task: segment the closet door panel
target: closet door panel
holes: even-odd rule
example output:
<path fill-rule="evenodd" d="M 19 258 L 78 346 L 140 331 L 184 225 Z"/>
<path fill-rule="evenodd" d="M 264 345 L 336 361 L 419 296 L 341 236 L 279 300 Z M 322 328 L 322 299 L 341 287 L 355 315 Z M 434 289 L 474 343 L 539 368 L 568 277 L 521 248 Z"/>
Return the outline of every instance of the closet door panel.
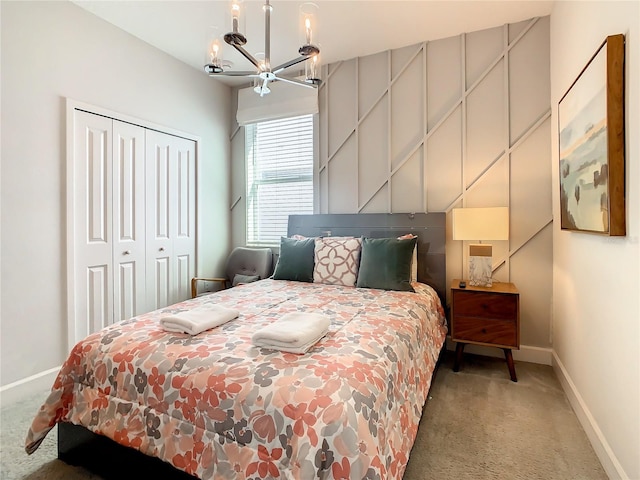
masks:
<path fill-rule="evenodd" d="M 145 251 L 146 247 L 145 234 L 145 128 L 114 120 L 113 125 L 113 199 L 114 219 L 113 223 L 114 239 L 113 245 L 114 273 L 114 321 L 124 320 L 147 311 L 145 285 Z"/>
<path fill-rule="evenodd" d="M 175 292 L 178 298 L 176 302 L 189 298 L 190 298 L 191 294 L 190 280 L 194 275 L 194 255 L 190 254 L 180 255 L 175 257 L 177 283 Z"/>
<path fill-rule="evenodd" d="M 109 298 L 110 296 L 110 284 L 109 282 L 111 269 L 110 265 L 95 265 L 87 268 L 86 275 L 86 313 L 82 327 L 85 332 L 83 336 L 97 331 L 110 324 L 111 322 Z"/>
<path fill-rule="evenodd" d="M 149 130 L 146 133 L 147 257 L 147 288 L 149 292 L 147 299 L 150 310 L 159 308 L 190 298 L 190 280 L 195 273 L 195 142 L 171 135 Z"/>
<path fill-rule="evenodd" d="M 69 254 L 73 262 L 73 276 L 69 281 L 70 303 L 69 316 L 75 320 L 69 335 L 70 340 L 80 339 L 113 322 L 113 294 L 112 283 L 113 279 L 112 258 L 112 172 L 111 168 L 112 148 L 112 120 L 107 118 L 76 110 L 74 114 L 74 161 L 69 167 L 72 171 L 70 188 L 76 193 L 70 200 L 69 234 L 74 239 Z"/>
<path fill-rule="evenodd" d="M 174 195 L 171 181 L 175 175 L 175 163 L 172 158 L 174 154 L 171 142 L 171 136 L 147 129 L 145 143 L 146 155 L 146 251 L 147 273 L 146 277 L 147 295 L 147 305 L 150 311 L 164 307 L 172 303 L 172 292 L 175 273 L 171 262 L 172 254 L 172 233 L 171 229 L 172 217 L 171 213 L 175 203 L 172 197 Z"/>
<path fill-rule="evenodd" d="M 175 179 L 174 183 L 176 190 L 173 230 L 173 259 L 176 275 L 173 301 L 178 302 L 190 298 L 190 280 L 195 274 L 195 238 L 196 234 L 195 213 L 196 196 L 195 191 L 195 173 L 196 169 L 195 154 L 195 142 L 177 137 L 173 137 L 173 143 L 175 147 L 176 162 Z"/>
<path fill-rule="evenodd" d="M 170 255 L 158 256 L 154 259 L 152 275 L 154 279 L 153 284 L 149 284 L 147 287 L 149 291 L 148 293 L 155 304 L 152 309 L 162 308 L 173 303 L 171 300 L 172 293 L 171 288 L 172 282 L 170 277 L 172 273 Z"/>

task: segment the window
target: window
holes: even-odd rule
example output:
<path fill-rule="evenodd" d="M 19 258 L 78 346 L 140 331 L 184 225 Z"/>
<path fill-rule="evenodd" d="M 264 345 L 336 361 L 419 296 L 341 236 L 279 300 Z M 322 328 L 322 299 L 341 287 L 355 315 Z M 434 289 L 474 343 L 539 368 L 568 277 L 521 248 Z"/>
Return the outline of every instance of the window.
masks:
<path fill-rule="evenodd" d="M 279 245 L 281 236 L 286 236 L 288 218 L 289 214 L 313 214 L 313 114 L 246 125 L 247 193 L 247 245 Z"/>

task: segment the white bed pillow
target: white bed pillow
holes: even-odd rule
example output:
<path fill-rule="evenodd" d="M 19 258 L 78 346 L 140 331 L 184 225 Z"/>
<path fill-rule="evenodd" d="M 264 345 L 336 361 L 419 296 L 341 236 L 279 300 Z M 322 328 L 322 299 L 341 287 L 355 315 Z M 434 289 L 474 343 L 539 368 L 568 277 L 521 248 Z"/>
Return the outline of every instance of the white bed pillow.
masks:
<path fill-rule="evenodd" d="M 315 239 L 314 264 L 313 279 L 314 283 L 319 283 L 335 285 L 354 286 L 357 279 L 359 262 L 362 242 L 361 238 L 347 237 L 324 237 Z"/>

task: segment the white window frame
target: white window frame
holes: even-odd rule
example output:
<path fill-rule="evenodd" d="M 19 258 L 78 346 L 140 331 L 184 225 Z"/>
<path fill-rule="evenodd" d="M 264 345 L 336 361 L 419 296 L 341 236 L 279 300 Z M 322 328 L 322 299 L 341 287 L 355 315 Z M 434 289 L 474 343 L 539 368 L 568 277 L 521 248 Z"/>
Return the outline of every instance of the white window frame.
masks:
<path fill-rule="evenodd" d="M 245 213 L 245 232 L 246 244 L 249 246 L 258 246 L 279 247 L 279 237 L 287 235 L 286 229 L 278 234 L 278 237 L 270 240 L 262 240 L 250 237 L 250 223 L 258 216 L 252 213 L 252 208 L 253 200 L 256 196 L 256 190 L 259 185 L 271 184 L 294 183 L 305 181 L 311 181 L 312 186 L 311 211 L 304 212 L 296 211 L 291 212 L 291 214 L 300 213 L 315 213 L 317 209 L 318 189 L 317 187 L 319 178 L 317 166 L 318 148 L 318 114 L 311 114 L 309 115 L 302 115 L 298 117 L 311 117 L 312 140 L 312 164 L 310 172 L 300 176 L 287 178 L 283 179 L 278 177 L 274 177 L 252 184 L 252 179 L 250 175 L 251 168 L 249 162 L 254 159 L 251 149 L 253 145 L 251 138 L 255 133 L 248 129 L 255 129 L 257 124 L 245 125 L 245 196 L 246 200 Z M 291 117 L 274 120 L 275 122 L 288 121 L 295 117 Z M 252 231 L 256 232 L 258 226 L 254 226 Z"/>

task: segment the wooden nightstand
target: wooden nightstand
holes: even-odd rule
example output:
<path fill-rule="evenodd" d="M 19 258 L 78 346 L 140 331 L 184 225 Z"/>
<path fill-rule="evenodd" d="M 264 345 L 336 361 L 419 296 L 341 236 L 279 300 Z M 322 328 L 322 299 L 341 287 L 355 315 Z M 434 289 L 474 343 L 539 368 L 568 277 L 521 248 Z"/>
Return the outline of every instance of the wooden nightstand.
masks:
<path fill-rule="evenodd" d="M 519 349 L 520 344 L 519 331 L 519 292 L 513 283 L 493 283 L 492 287 L 476 287 L 468 286 L 464 288 L 459 287 L 460 279 L 454 279 L 451 285 L 452 298 L 451 303 L 451 339 L 457 343 L 454 371 L 458 371 L 462 360 L 465 344 L 473 344 L 503 348 L 512 381 L 517 382 L 516 374 L 512 354 L 512 349 Z"/>

